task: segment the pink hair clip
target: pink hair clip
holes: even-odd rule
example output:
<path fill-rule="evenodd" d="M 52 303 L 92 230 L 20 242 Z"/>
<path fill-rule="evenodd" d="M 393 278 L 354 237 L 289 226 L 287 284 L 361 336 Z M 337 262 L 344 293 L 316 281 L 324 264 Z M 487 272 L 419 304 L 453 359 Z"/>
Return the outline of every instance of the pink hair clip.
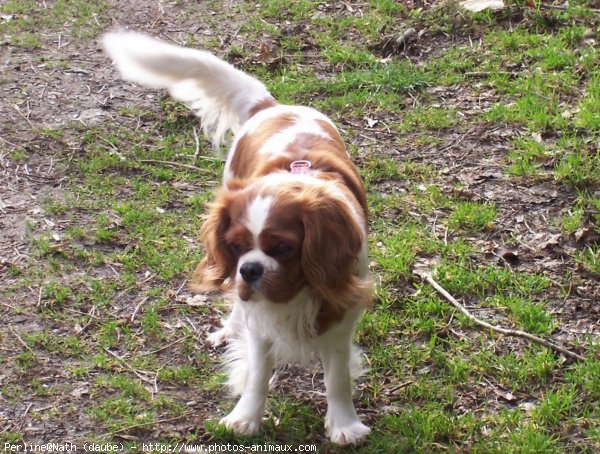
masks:
<path fill-rule="evenodd" d="M 296 174 L 306 174 L 310 171 L 311 167 L 311 162 L 306 160 L 298 160 L 300 161 L 295 161 L 291 163 L 290 167 L 291 173 Z"/>

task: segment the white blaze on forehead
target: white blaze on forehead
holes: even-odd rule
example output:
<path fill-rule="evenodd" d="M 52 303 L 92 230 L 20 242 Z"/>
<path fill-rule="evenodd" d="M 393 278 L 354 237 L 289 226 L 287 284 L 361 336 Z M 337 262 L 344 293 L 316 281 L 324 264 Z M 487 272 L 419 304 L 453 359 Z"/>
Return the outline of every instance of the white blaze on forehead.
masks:
<path fill-rule="evenodd" d="M 258 237 L 262 231 L 268 217 L 273 198 L 272 196 L 257 196 L 250 204 L 248 208 L 246 226 L 254 236 L 255 244 L 257 243 Z"/>
<path fill-rule="evenodd" d="M 261 263 L 266 270 L 273 271 L 278 269 L 278 262 L 264 253 L 260 248 L 258 239 L 260 234 L 264 228 L 273 200 L 273 196 L 258 196 L 252 201 L 248 207 L 247 214 L 246 226 L 253 235 L 254 243 L 254 248 L 239 258 L 238 263 L 238 273 L 242 265 L 246 263 L 255 262 Z"/>

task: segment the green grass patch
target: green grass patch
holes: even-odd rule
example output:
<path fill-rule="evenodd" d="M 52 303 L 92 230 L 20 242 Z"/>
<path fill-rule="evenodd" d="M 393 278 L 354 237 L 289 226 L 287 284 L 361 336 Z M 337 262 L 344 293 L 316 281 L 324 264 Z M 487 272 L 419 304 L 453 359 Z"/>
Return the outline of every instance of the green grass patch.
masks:
<path fill-rule="evenodd" d="M 0 11 L 7 15 L 11 15 L 11 19 L 5 22 L 11 45 L 23 47 L 27 49 L 39 49 L 46 46 L 45 35 L 40 30 L 54 30 L 63 33 L 68 33 L 75 38 L 88 40 L 94 37 L 105 28 L 108 22 L 99 22 L 98 18 L 103 17 L 110 7 L 106 1 L 90 2 L 79 0 L 58 0 L 50 4 L 41 4 L 37 1 L 25 0 L 10 0 L 0 7 Z"/>
<path fill-rule="evenodd" d="M 403 116 L 400 129 L 404 131 L 410 131 L 426 129 L 434 131 L 446 129 L 457 125 L 460 121 L 460 117 L 456 109 L 448 109 L 440 107 L 423 107 L 421 108 L 415 108 Z"/>
<path fill-rule="evenodd" d="M 457 202 L 448 220 L 449 227 L 456 229 L 463 229 L 469 231 L 481 231 L 492 227 L 497 215 L 497 208 L 493 203 L 485 202 L 477 202 L 468 201 L 464 202 Z"/>

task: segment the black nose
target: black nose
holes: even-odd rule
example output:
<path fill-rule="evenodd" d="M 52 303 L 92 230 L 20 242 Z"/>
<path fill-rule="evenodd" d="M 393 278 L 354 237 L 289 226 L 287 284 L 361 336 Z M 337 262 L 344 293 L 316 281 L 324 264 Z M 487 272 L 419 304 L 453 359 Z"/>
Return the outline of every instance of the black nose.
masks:
<path fill-rule="evenodd" d="M 245 281 L 249 283 L 256 282 L 262 275 L 264 271 L 263 265 L 257 262 L 248 262 L 243 264 L 240 268 L 240 273 L 242 277 Z"/>

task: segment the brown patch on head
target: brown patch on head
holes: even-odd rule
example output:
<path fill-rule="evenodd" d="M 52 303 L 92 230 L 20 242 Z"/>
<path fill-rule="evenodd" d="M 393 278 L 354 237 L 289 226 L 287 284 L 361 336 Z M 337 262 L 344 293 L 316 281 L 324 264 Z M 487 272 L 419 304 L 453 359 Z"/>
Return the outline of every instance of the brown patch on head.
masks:
<path fill-rule="evenodd" d="M 342 180 L 343 186 L 349 190 L 354 198 L 360 206 L 363 215 L 366 221 L 368 214 L 368 210 L 366 192 L 362 180 L 358 171 L 348 156 L 343 159 L 335 158 L 327 154 L 310 153 L 309 157 L 314 168 L 331 175 L 335 175 Z"/>
<path fill-rule="evenodd" d="M 234 150 L 230 168 L 234 177 L 243 179 L 254 178 L 265 175 L 277 170 L 284 170 L 289 171 L 291 162 L 301 160 L 310 160 L 313 169 L 324 173 L 323 178 L 337 178 L 349 189 L 353 197 L 358 203 L 366 220 L 368 214 L 366 193 L 360 176 L 345 148 L 338 132 L 332 124 L 324 120 L 315 120 L 319 127 L 322 134 L 306 132 L 297 134 L 281 151 L 281 155 L 277 157 L 259 155 L 258 150 L 274 135 L 294 125 L 298 117 L 294 114 L 288 113 L 262 122 L 256 130 L 248 132 L 240 138 Z M 327 137 L 323 136 L 323 131 Z"/>
<path fill-rule="evenodd" d="M 331 138 L 327 138 L 317 134 L 301 133 L 296 138 L 285 150 L 289 156 L 286 160 L 307 160 L 311 162 L 311 168 L 332 175 L 337 175 L 352 194 L 359 204 L 366 219 L 368 212 L 366 194 L 360 175 L 347 152 L 336 129 L 326 121 L 318 120 L 320 125 Z"/>
<path fill-rule="evenodd" d="M 297 115 L 288 113 L 264 121 L 253 131 L 249 131 L 240 138 L 236 146 L 230 153 L 234 153 L 230 165 L 230 169 L 234 177 L 239 178 L 251 178 L 266 174 L 261 168 L 269 158 L 269 156 L 259 156 L 259 149 L 274 135 L 290 127 L 296 122 Z"/>
<path fill-rule="evenodd" d="M 255 104 L 249 109 L 249 113 L 248 118 L 250 118 L 256 114 L 257 113 L 268 108 L 274 107 L 278 105 L 278 103 L 273 97 L 269 97 L 262 100 Z"/>
<path fill-rule="evenodd" d="M 338 131 L 332 124 L 327 121 L 320 119 L 316 121 L 322 129 L 335 141 L 339 143 L 341 146 L 341 148 L 344 148 L 342 139 Z"/>
<path fill-rule="evenodd" d="M 345 154 L 344 148 L 342 144 L 322 135 L 314 133 L 303 132 L 296 135 L 295 139 L 285 148 L 285 152 L 295 157 L 306 155 L 308 152 L 322 150 L 334 154 L 334 155 Z"/>
<path fill-rule="evenodd" d="M 231 287 L 232 281 L 234 279 L 239 252 L 232 248 L 233 236 L 232 232 L 239 232 L 240 237 L 243 233 L 238 225 L 245 214 L 245 205 L 247 196 L 244 192 L 224 188 L 217 195 L 215 200 L 209 207 L 209 211 L 200 230 L 200 237 L 205 249 L 205 256 L 198 265 L 193 275 L 191 288 L 196 291 L 219 290 L 225 290 Z M 241 241 L 242 247 L 249 247 L 248 240 Z"/>

